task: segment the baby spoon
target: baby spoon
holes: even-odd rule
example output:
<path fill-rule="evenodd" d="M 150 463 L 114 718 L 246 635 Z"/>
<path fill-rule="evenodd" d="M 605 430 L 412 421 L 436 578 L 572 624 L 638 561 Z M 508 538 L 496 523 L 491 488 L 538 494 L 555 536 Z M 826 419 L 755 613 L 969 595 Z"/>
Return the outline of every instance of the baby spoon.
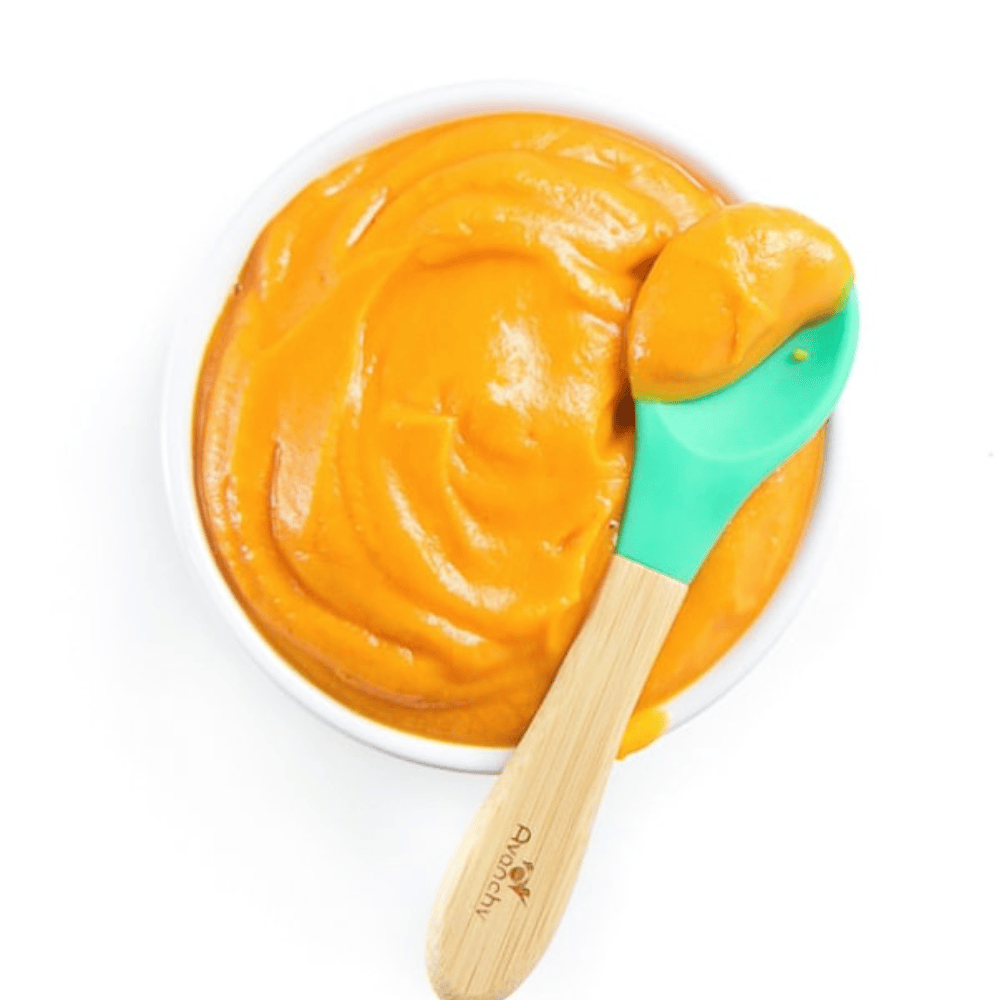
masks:
<path fill-rule="evenodd" d="M 530 725 L 471 824 L 446 873 L 432 913 L 427 948 L 428 973 L 436 993 L 445 1000 L 499 1000 L 515 990 L 537 963 L 553 936 L 577 876 L 603 790 L 634 707 L 693 578 L 724 527 L 756 486 L 815 434 L 829 417 L 849 373 L 857 343 L 858 309 L 853 289 L 842 309 L 825 322 L 804 328 L 744 377 L 712 395 L 681 403 L 636 403 L 637 440 L 630 490 L 614 556 L 591 610 Z"/>

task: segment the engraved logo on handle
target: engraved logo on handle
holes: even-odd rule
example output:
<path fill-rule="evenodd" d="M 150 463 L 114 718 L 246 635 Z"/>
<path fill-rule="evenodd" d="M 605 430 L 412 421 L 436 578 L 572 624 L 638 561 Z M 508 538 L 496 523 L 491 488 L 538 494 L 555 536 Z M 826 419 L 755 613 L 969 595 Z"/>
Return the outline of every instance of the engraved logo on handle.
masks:
<path fill-rule="evenodd" d="M 516 866 L 509 871 L 509 875 L 510 883 L 509 887 L 520 899 L 523 904 L 527 904 L 527 900 L 530 895 L 530 890 L 528 886 L 528 881 L 533 870 L 534 866 L 530 861 L 526 861 L 521 865 Z"/>
<path fill-rule="evenodd" d="M 475 912 L 480 918 L 485 920 L 494 906 L 502 901 L 501 891 L 505 882 L 525 906 L 530 895 L 528 883 L 534 867 L 532 862 L 522 859 L 515 866 L 515 861 L 519 859 L 521 848 L 531 840 L 531 830 L 526 824 L 517 823 L 504 849 L 499 854 L 494 870 L 485 885 Z"/>

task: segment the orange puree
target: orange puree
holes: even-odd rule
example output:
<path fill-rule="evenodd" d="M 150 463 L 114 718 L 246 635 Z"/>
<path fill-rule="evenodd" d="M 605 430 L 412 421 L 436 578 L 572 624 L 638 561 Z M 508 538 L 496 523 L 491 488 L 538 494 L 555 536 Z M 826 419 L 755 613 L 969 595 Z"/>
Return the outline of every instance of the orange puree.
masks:
<path fill-rule="evenodd" d="M 483 745 L 512 745 L 523 732 L 580 624 L 611 555 L 630 473 L 635 423 L 626 373 L 624 331 L 633 301 L 653 260 L 700 219 L 717 212 L 727 199 L 669 156 L 613 131 L 576 120 L 534 114 L 503 114 L 459 121 L 408 136 L 342 165 L 301 192 L 261 233 L 213 333 L 201 376 L 194 440 L 196 479 L 204 525 L 217 562 L 249 615 L 273 647 L 316 685 L 370 718 L 427 736 Z M 639 703 L 644 710 L 690 683 L 739 637 L 766 602 L 785 570 L 807 521 L 822 464 L 822 434 L 758 490 L 721 539 L 698 577 Z M 646 710 L 624 744 L 630 750 L 656 736 L 663 721 Z M 706 369 L 697 355 L 690 360 L 695 383 Z"/>
<path fill-rule="evenodd" d="M 750 370 L 806 323 L 831 315 L 842 303 L 854 272 L 847 254 L 831 232 L 793 211 L 750 204 L 723 207 L 666 244 L 638 295 L 631 318 L 628 349 L 632 390 L 636 398 L 672 401 L 715 391 Z"/>

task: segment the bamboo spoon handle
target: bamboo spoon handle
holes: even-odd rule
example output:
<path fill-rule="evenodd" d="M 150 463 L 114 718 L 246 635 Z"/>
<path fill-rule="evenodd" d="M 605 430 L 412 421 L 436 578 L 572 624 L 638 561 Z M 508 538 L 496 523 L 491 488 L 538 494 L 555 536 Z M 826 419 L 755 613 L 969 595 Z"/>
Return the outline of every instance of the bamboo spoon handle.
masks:
<path fill-rule="evenodd" d="M 427 970 L 436 993 L 445 1000 L 498 1000 L 514 991 L 536 964 L 553 936 L 575 882 L 602 794 L 626 727 L 648 675 L 685 596 L 688 586 L 615 554 L 589 614 L 534 719 L 469 828 L 446 873 L 432 913 L 427 946 Z"/>

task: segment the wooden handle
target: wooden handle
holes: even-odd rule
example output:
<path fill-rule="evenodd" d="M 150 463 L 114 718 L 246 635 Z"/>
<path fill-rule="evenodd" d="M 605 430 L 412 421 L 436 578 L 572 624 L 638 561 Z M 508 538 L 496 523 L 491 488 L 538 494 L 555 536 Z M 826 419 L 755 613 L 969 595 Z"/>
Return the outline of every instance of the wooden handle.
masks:
<path fill-rule="evenodd" d="M 431 916 L 426 962 L 432 985 L 442 1000 L 499 1000 L 514 991 L 536 964 L 553 936 L 575 882 L 606 781 L 638 697 L 686 593 L 688 586 L 615 554 L 589 614 L 534 719 L 469 828 L 446 873 Z"/>

